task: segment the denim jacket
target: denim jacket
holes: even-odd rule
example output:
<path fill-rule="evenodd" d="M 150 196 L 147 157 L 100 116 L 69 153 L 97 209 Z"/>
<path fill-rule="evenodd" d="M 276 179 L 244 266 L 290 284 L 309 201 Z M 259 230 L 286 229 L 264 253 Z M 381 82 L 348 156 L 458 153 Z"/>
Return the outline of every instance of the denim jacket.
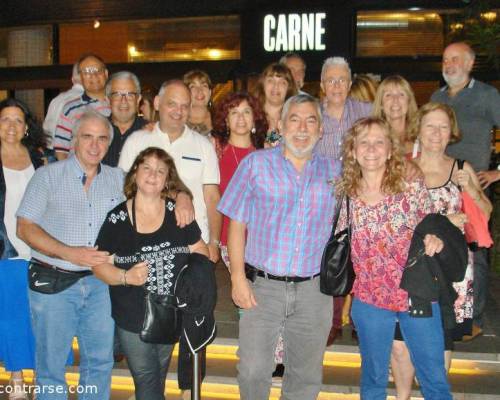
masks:
<path fill-rule="evenodd" d="M 6 190 L 6 184 L 4 176 L 2 163 L 0 157 L 0 259 L 6 259 L 18 256 L 18 253 L 8 238 L 6 228 L 4 221 Z M 45 156 L 41 151 L 28 149 L 33 168 L 36 169 L 44 165 L 44 158 Z"/>

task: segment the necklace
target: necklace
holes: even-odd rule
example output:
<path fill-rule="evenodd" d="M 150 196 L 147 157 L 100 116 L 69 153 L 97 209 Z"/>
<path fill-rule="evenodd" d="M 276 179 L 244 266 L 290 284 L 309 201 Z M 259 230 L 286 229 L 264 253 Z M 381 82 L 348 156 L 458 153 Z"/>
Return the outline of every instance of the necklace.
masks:
<path fill-rule="evenodd" d="M 229 144 L 231 148 L 234 159 L 237 165 L 238 168 L 240 160 L 237 158 L 236 153 L 234 149 L 234 146 L 230 144 Z"/>

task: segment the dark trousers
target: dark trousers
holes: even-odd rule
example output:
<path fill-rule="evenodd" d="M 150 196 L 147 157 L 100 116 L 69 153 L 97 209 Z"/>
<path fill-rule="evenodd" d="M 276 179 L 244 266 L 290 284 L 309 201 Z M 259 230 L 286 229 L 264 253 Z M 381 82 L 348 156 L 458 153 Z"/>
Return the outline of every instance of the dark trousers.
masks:
<path fill-rule="evenodd" d="M 483 326 L 483 317 L 488 290 L 488 275 L 489 271 L 488 250 L 483 248 L 473 253 L 474 260 L 473 283 L 473 320 L 474 324 L 482 328 Z"/>
<path fill-rule="evenodd" d="M 146 343 L 141 340 L 139 334 L 130 332 L 117 327 L 117 334 L 124 353 L 127 359 L 127 362 L 132 375 L 135 387 L 135 396 L 136 400 L 164 400 L 165 382 L 173 348 L 173 345 L 155 344 Z"/>

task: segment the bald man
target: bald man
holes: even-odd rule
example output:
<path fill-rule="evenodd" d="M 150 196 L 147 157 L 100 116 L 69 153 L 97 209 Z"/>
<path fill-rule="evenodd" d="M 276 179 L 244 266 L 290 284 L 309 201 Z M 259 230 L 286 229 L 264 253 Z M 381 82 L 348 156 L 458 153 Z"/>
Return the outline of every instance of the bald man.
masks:
<path fill-rule="evenodd" d="M 476 80 L 470 76 L 474 64 L 475 52 L 465 42 L 456 42 L 446 47 L 443 54 L 442 67 L 442 73 L 447 85 L 436 91 L 431 97 L 432 101 L 447 104 L 452 107 L 456 114 L 459 128 L 463 138 L 458 142 L 448 146 L 447 152 L 451 157 L 467 160 L 478 173 L 482 184 L 486 187 L 485 180 L 490 175 L 487 171 L 490 165 L 491 149 L 491 136 L 493 126 L 500 127 L 500 96 L 496 88 Z M 483 314 L 487 296 L 488 264 L 486 250 L 481 250 L 474 253 L 474 314 L 473 319 L 474 323 L 472 334 L 464 339 L 471 339 L 481 334 L 483 325 Z"/>

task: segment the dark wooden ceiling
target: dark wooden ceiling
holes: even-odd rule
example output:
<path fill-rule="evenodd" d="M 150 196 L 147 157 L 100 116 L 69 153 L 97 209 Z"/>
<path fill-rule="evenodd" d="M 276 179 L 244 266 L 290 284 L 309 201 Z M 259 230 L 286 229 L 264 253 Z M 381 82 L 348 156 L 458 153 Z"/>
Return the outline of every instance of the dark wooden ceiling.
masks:
<path fill-rule="evenodd" d="M 104 20 L 113 20 L 153 18 L 239 14 L 252 11 L 258 8 L 268 8 L 292 10 L 296 8 L 301 8 L 335 4 L 335 8 L 352 9 L 403 9 L 411 7 L 420 7 L 424 8 L 435 7 L 447 8 L 454 7 L 463 7 L 472 0 L 416 0 L 412 1 L 394 0 L 225 0 L 110 0 L 1 0 L 0 25 L 4 27 L 90 20 L 97 18 Z"/>

